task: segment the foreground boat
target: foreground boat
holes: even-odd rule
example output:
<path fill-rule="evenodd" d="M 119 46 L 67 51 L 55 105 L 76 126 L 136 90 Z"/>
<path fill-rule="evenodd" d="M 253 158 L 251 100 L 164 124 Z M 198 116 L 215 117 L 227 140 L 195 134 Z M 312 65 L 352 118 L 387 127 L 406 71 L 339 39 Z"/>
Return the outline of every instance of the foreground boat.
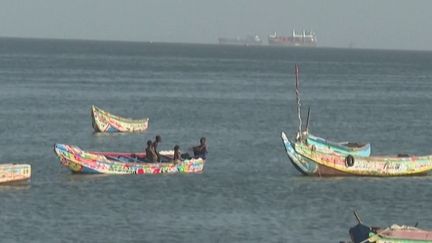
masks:
<path fill-rule="evenodd" d="M 377 156 L 365 157 L 346 155 L 335 153 L 326 153 L 312 148 L 313 147 L 301 142 L 291 143 L 283 131 L 281 136 L 287 155 L 294 166 L 304 175 L 323 176 L 400 176 L 425 175 L 432 170 L 432 156 Z"/>
<path fill-rule="evenodd" d="M 373 242 L 378 243 L 417 243 L 432 242 L 432 230 L 424 230 L 416 227 L 403 225 L 401 226 L 395 224 L 389 227 L 384 228 L 376 227 L 371 227 L 366 225 L 359 221 L 358 224 L 351 228 L 350 228 L 349 232 L 353 243 Z"/>
<path fill-rule="evenodd" d="M 76 146 L 61 144 L 54 144 L 54 151 L 59 158 L 62 165 L 76 173 L 93 174 L 97 173 L 106 174 L 158 174 L 167 173 L 171 174 L 176 173 L 199 173 L 203 171 L 205 160 L 198 158 L 187 159 L 176 164 L 171 161 L 168 161 L 160 163 L 147 163 L 145 159 L 145 153 L 126 153 L 104 152 L 87 152 Z M 166 159 L 170 158 L 170 154 L 164 154 Z"/>
<path fill-rule="evenodd" d="M 92 125 L 96 133 L 97 132 L 105 132 L 109 133 L 122 132 L 142 132 L 146 130 L 148 126 L 149 119 L 147 118 L 135 120 L 114 115 L 97 107 L 93 105 L 91 109 Z"/>
<path fill-rule="evenodd" d="M 11 163 L 7 164 L 0 164 L 0 183 L 6 183 L 24 181 L 30 179 L 31 175 L 31 165 L 27 164 L 16 164 Z"/>

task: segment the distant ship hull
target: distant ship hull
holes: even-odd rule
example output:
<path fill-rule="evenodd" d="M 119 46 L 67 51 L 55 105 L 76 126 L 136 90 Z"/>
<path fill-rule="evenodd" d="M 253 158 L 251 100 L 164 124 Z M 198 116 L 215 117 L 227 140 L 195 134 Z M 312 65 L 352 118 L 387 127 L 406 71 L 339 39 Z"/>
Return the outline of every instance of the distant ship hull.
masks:
<path fill-rule="evenodd" d="M 248 36 L 244 38 L 236 37 L 238 38 L 223 38 L 225 37 L 218 38 L 218 40 L 219 44 L 224 45 L 232 45 L 251 46 L 255 46 L 262 45 L 263 43 L 259 36 Z"/>

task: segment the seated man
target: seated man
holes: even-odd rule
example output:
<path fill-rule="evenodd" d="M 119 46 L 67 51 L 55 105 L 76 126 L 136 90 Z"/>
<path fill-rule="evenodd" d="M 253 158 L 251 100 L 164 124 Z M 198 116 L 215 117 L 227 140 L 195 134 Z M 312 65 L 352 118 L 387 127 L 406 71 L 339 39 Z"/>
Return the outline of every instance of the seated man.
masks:
<path fill-rule="evenodd" d="M 208 153 L 207 149 L 206 138 L 204 137 L 203 136 L 200 140 L 200 145 L 196 146 L 193 147 L 194 156 L 195 158 L 199 158 L 206 159 L 207 153 Z"/>
<path fill-rule="evenodd" d="M 147 146 L 145 150 L 146 154 L 146 159 L 150 162 L 154 163 L 157 162 L 157 156 L 152 147 L 152 141 L 150 140 L 147 141 Z"/>
<path fill-rule="evenodd" d="M 174 148 L 174 155 L 173 160 L 174 164 L 176 164 L 180 163 L 182 159 L 181 154 L 179 149 L 180 149 L 178 145 L 175 145 Z"/>
<path fill-rule="evenodd" d="M 161 137 L 162 136 L 158 135 L 155 137 L 155 141 L 152 144 L 152 148 L 155 154 L 156 154 L 157 162 L 161 162 L 161 157 L 157 149 L 158 145 L 161 141 Z"/>

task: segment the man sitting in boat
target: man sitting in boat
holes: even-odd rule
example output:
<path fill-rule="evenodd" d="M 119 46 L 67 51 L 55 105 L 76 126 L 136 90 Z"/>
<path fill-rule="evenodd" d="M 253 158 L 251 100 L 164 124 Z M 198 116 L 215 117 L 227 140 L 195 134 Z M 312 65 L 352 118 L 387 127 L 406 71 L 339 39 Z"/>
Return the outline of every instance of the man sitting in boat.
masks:
<path fill-rule="evenodd" d="M 174 148 L 174 155 L 173 160 L 174 164 L 177 164 L 181 162 L 182 161 L 181 152 L 180 154 L 180 149 L 179 145 L 175 145 Z"/>
<path fill-rule="evenodd" d="M 204 137 L 203 136 L 200 140 L 200 145 L 196 146 L 193 147 L 194 156 L 195 158 L 199 158 L 206 159 L 206 156 L 208 152 L 207 149 L 206 138 Z"/>
<path fill-rule="evenodd" d="M 155 140 L 152 144 L 152 148 L 157 157 L 157 162 L 161 162 L 161 158 L 160 154 L 157 149 L 158 144 L 161 142 L 161 137 L 160 135 L 156 135 Z"/>
<path fill-rule="evenodd" d="M 153 149 L 152 142 L 153 141 L 149 140 L 147 142 L 147 148 L 145 149 L 146 155 L 146 159 L 150 162 L 154 163 L 157 162 L 157 156 L 154 150 Z"/>

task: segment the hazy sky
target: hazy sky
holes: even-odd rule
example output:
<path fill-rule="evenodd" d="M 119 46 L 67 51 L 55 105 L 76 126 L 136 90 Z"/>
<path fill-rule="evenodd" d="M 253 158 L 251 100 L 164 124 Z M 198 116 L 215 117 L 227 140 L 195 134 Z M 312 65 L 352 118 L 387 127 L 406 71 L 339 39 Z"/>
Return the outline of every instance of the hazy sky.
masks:
<path fill-rule="evenodd" d="M 251 34 L 257 34 L 266 40 L 268 34 L 276 31 L 280 34 L 290 34 L 292 30 L 310 29 L 316 32 L 319 46 L 342 47 L 373 48 L 400 49 L 432 50 L 432 0 L 426 0 L 0 0 L 0 36 L 18 37 L 62 38 L 116 40 L 180 42 L 217 43 L 217 37 L 241 37 Z"/>

